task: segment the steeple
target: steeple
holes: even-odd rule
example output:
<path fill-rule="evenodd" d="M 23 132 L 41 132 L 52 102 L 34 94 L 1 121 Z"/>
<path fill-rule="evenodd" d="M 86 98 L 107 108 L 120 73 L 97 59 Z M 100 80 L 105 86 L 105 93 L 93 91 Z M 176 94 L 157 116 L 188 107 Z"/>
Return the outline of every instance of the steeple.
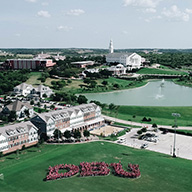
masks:
<path fill-rule="evenodd" d="M 113 42 L 114 41 L 110 40 L 109 49 L 109 53 L 113 53 L 114 51 L 113 46 Z"/>

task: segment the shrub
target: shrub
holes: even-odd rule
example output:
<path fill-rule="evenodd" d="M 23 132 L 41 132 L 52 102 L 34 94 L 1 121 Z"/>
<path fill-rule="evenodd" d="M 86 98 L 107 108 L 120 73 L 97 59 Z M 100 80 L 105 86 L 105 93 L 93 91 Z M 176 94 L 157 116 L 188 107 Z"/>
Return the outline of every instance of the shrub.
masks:
<path fill-rule="evenodd" d="M 146 129 L 145 127 L 140 130 L 143 132 L 147 132 L 147 127 Z"/>
<path fill-rule="evenodd" d="M 141 135 L 142 133 L 142 131 L 140 130 L 136 132 L 138 133 L 136 134 Z"/>

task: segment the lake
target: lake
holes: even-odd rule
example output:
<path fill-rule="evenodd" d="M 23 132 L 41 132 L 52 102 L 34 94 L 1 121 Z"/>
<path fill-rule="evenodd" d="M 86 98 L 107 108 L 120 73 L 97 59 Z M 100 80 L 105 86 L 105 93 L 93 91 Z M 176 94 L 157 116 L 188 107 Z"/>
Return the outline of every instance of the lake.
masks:
<path fill-rule="evenodd" d="M 126 105 L 147 106 L 192 106 L 192 88 L 178 85 L 171 81 L 166 81 L 162 80 L 162 81 L 158 80 L 160 81 L 151 81 L 146 85 L 142 87 L 118 91 L 101 93 L 93 93 L 83 94 L 88 98 L 89 102 L 91 100 L 96 100 L 102 102 L 100 103 L 105 103 L 109 104 L 112 103 L 116 105 Z"/>

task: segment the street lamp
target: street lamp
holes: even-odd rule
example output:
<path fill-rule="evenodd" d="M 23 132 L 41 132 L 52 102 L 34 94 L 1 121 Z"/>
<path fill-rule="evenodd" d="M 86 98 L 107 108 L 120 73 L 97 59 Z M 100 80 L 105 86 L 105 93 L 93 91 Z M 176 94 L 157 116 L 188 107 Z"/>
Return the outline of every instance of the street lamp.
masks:
<path fill-rule="evenodd" d="M 175 117 L 174 124 L 174 137 L 173 150 L 173 157 L 176 157 L 175 151 L 176 137 L 176 132 L 177 122 L 177 118 L 181 116 L 179 113 L 172 113 L 172 116 Z"/>

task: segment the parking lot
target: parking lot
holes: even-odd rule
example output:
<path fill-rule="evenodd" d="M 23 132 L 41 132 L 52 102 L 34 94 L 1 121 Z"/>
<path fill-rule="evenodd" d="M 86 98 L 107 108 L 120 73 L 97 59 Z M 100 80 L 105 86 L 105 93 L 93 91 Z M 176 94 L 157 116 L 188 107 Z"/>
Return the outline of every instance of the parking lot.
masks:
<path fill-rule="evenodd" d="M 164 134 L 163 135 L 161 131 L 159 131 L 156 133 L 155 133 L 157 141 L 158 142 L 154 142 L 143 140 L 138 140 L 137 137 L 137 131 L 140 129 L 132 129 L 131 132 L 127 133 L 127 134 L 120 137 L 119 136 L 119 141 L 117 141 L 119 144 L 120 139 L 122 140 L 121 144 L 136 148 L 142 148 L 140 147 L 144 144 L 147 144 L 147 147 L 144 149 L 142 150 L 149 150 L 158 152 L 171 155 L 173 154 L 173 153 L 174 133 L 170 133 Z M 176 156 L 179 157 L 192 160 L 192 137 L 176 134 Z"/>

